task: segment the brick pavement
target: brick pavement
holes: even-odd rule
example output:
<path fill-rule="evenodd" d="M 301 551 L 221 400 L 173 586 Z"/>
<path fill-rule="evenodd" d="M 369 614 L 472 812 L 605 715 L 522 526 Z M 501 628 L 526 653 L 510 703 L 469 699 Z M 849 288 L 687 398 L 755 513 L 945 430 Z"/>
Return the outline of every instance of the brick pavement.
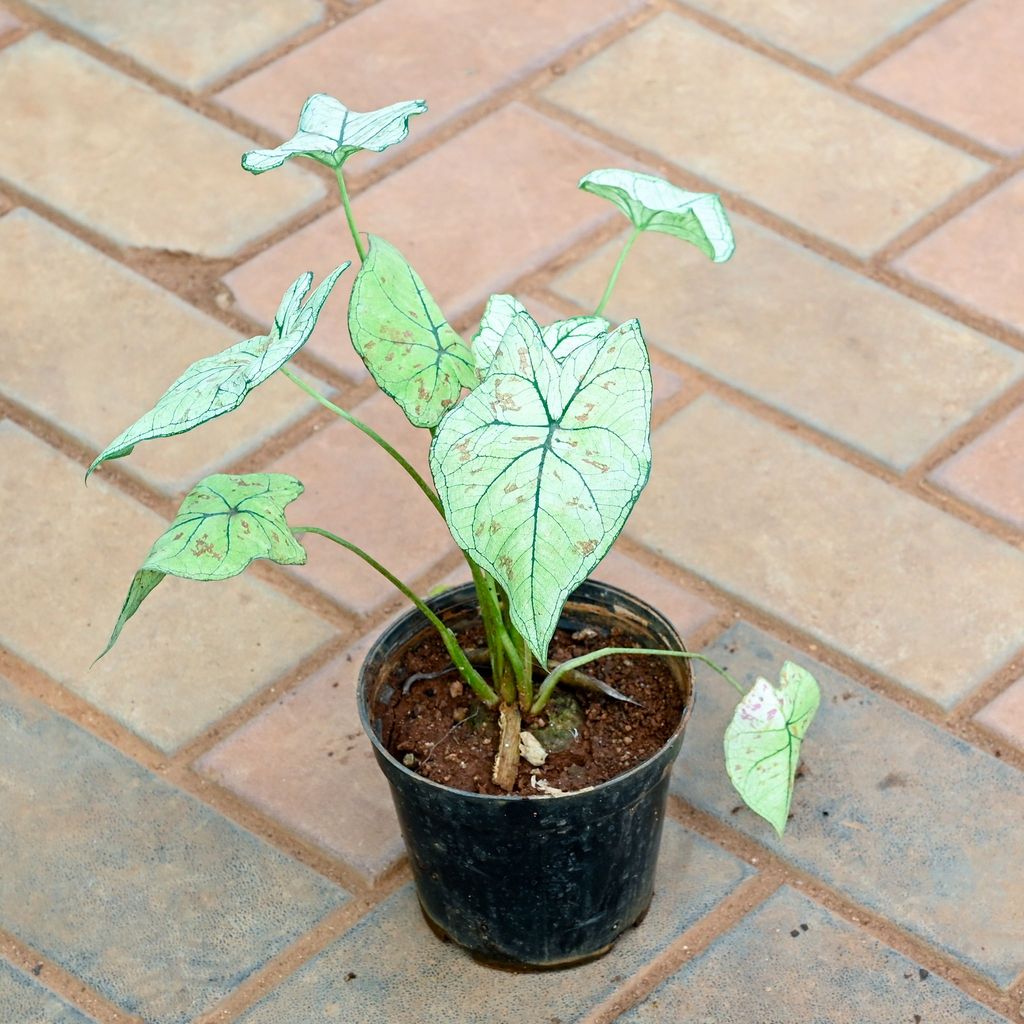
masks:
<path fill-rule="evenodd" d="M 493 8 L 477 0 L 307 0 L 209 5 L 161 1 L 4 0 L 0 7 L 0 330 L 0 490 L 8 574 L 0 606 L 0 1013 L 3 1024 L 311 1024 L 315 1021 L 802 1022 L 1019 1020 L 1024 1013 L 1024 154 L 1024 20 L 1016 0 L 853 0 L 827 12 L 813 0 L 526 0 Z M 91 671 L 136 566 L 195 475 L 275 467 L 307 478 L 306 513 L 366 544 L 422 591 L 462 577 L 451 539 L 423 523 L 416 492 L 360 439 L 279 379 L 238 412 L 189 437 L 149 445 L 80 486 L 91 456 L 189 362 L 265 325 L 285 283 L 352 255 L 330 179 L 310 163 L 252 180 L 237 167 L 242 150 L 289 134 L 301 99 L 323 89 L 359 109 L 423 94 L 432 106 L 400 148 L 350 164 L 357 217 L 406 251 L 461 333 L 471 332 L 490 290 L 511 288 L 547 319 L 589 310 L 625 232 L 611 209 L 573 189 L 579 173 L 600 165 L 646 167 L 688 188 L 721 191 L 737 229 L 737 256 L 722 268 L 657 235 L 638 243 L 608 310 L 612 318 L 641 314 L 651 341 L 657 391 L 654 479 L 600 576 L 634 589 L 671 615 L 687 637 L 749 679 L 788 655 L 815 666 L 825 694 L 783 841 L 736 804 L 719 762 L 730 696 L 706 676 L 674 780 L 656 901 L 647 922 L 604 959 L 569 973 L 521 976 L 492 973 L 430 936 L 415 911 L 396 823 L 356 717 L 351 691 L 360 655 L 402 604 L 341 554 L 312 545 L 310 568 L 263 567 L 228 585 L 163 584 L 106 659 Z M 347 278 L 297 364 L 342 403 L 405 444 L 412 432 L 376 397 L 343 327 Z M 402 544 L 383 523 L 397 505 Z"/>

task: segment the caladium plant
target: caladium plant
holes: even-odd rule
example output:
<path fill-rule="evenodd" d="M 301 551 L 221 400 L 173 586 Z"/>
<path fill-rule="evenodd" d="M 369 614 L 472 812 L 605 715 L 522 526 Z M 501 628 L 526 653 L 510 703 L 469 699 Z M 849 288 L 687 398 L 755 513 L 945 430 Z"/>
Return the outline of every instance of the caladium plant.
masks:
<path fill-rule="evenodd" d="M 471 347 L 453 330 L 417 273 L 390 242 L 358 232 L 344 177 L 344 163 L 360 151 L 380 152 L 407 137 L 410 118 L 427 110 L 419 99 L 364 114 L 319 93 L 305 101 L 295 136 L 274 149 L 247 151 L 243 168 L 257 175 L 300 156 L 332 168 L 360 266 L 352 286 L 347 323 L 352 344 L 381 390 L 395 400 L 411 423 L 432 433 L 429 460 L 433 485 L 369 426 L 322 395 L 286 365 L 311 335 L 322 307 L 349 264 L 340 264 L 304 302 L 314 276 L 305 272 L 286 290 L 269 334 L 250 338 L 188 367 L 153 407 L 102 450 L 88 470 L 127 455 L 142 441 L 182 433 L 238 407 L 252 390 L 278 371 L 394 456 L 446 521 L 472 572 L 487 640 L 486 675 L 420 597 L 367 552 L 323 526 L 288 524 L 284 508 L 302 492 L 302 483 L 286 474 L 213 475 L 197 483 L 136 574 L 105 651 L 112 647 L 126 623 L 166 574 L 202 581 L 229 579 L 260 558 L 291 566 L 306 561 L 299 537 L 312 532 L 334 540 L 388 578 L 436 627 L 455 665 L 482 705 L 500 712 L 501 733 L 494 780 L 509 791 L 516 776 L 521 716 L 537 717 L 561 681 L 598 687 L 614 699 L 622 695 L 579 671 L 597 658 L 621 653 L 690 658 L 707 663 L 740 691 L 742 698 L 725 736 L 726 770 L 742 798 L 782 834 L 787 819 L 801 743 L 818 705 L 818 687 L 811 675 L 791 662 L 783 665 L 778 687 L 760 678 L 749 692 L 705 656 L 688 652 L 605 648 L 559 664 L 549 661 L 549 646 L 567 597 L 593 571 L 616 539 L 650 475 L 651 366 L 640 323 L 634 319 L 615 327 L 601 317 L 627 254 L 641 233 L 657 230 L 688 242 L 716 263 L 730 258 L 735 243 L 719 196 L 688 192 L 654 176 L 621 169 L 595 169 L 578 187 L 616 205 L 633 226 L 594 313 L 540 326 L 517 298 L 502 294 L 490 297 Z"/>

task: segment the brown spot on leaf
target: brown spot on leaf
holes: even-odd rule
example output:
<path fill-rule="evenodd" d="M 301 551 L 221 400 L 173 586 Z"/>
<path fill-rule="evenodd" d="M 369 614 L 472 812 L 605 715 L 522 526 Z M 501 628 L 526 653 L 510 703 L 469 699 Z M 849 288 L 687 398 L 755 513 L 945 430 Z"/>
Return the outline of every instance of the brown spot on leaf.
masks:
<path fill-rule="evenodd" d="M 195 542 L 192 553 L 197 558 L 206 556 L 210 556 L 219 559 L 222 557 L 208 540 L 208 535 L 204 532 Z"/>
<path fill-rule="evenodd" d="M 585 555 L 590 555 L 595 549 L 597 545 L 597 541 L 590 539 L 579 541 L 575 545 L 580 552 Z"/>
<path fill-rule="evenodd" d="M 495 403 L 491 403 L 492 410 L 497 412 L 499 408 L 503 411 L 518 411 L 520 407 L 515 401 L 513 396 L 507 393 L 504 393 L 496 389 L 495 392 Z"/>
<path fill-rule="evenodd" d="M 606 464 L 590 459 L 584 459 L 583 461 L 599 470 L 600 472 L 605 473 L 609 471 L 610 467 Z"/>

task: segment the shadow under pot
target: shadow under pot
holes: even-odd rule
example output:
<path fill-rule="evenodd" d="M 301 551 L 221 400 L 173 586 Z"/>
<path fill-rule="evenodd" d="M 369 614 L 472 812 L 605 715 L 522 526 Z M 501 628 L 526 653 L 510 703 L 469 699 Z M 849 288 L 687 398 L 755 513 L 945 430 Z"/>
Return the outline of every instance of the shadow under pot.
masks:
<path fill-rule="evenodd" d="M 433 929 L 489 964 L 525 969 L 563 967 L 607 953 L 624 930 L 641 922 L 651 902 L 670 775 L 693 704 L 692 674 L 687 659 L 662 659 L 683 697 L 683 711 L 674 733 L 653 756 L 620 775 L 594 787 L 558 796 L 485 795 L 448 787 L 415 773 L 393 756 L 382 743 L 382 711 L 396 695 L 392 680 L 402 678 L 402 657 L 434 630 L 415 608 L 392 624 L 376 641 L 361 668 L 358 686 L 359 711 L 379 764 L 389 782 L 423 913 Z M 601 629 L 616 628 L 646 648 L 685 649 L 671 624 L 654 609 L 620 589 L 588 580 L 569 597 L 562 618 Z M 479 621 L 474 587 L 466 584 L 431 598 L 426 603 L 454 631 Z"/>

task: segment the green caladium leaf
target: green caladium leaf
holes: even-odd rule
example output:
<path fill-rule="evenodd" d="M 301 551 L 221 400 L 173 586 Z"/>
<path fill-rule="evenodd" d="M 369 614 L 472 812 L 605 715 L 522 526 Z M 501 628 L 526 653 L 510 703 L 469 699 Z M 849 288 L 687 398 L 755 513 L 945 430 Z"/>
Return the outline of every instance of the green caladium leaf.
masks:
<path fill-rule="evenodd" d="M 430 465 L 453 537 L 474 560 L 499 580 L 509 597 L 511 619 L 543 664 L 565 598 L 584 580 L 612 544 L 647 481 L 650 469 L 651 375 L 646 347 L 637 320 L 559 353 L 546 344 L 539 326 L 524 310 L 514 315 L 493 357 L 486 379 L 443 418 L 431 444 Z"/>
<path fill-rule="evenodd" d="M 622 169 L 602 169 L 590 172 L 579 181 L 579 188 L 607 199 L 616 205 L 639 230 L 660 232 L 675 236 L 693 244 L 716 263 L 730 259 L 735 247 L 732 231 L 719 195 L 687 192 L 658 177 Z"/>
<path fill-rule="evenodd" d="M 293 535 L 285 519 L 284 508 L 303 492 L 303 484 L 289 475 L 257 473 L 242 476 L 218 474 L 204 478 L 185 497 L 173 522 L 157 540 L 134 578 L 110 639 L 100 658 L 111 649 L 128 619 L 136 612 L 144 599 L 168 575 L 203 581 L 223 580 L 239 574 L 255 559 L 267 559 L 285 565 L 297 565 L 306 563 L 306 552 Z"/>
<path fill-rule="evenodd" d="M 524 306 L 511 295 L 497 294 L 489 298 L 478 330 L 473 339 L 472 350 L 478 379 L 483 380 L 487 373 L 496 350 L 515 314 L 527 312 Z M 604 318 L 581 316 L 559 321 L 542 329 L 542 338 L 546 346 L 559 357 L 569 354 L 574 348 L 607 332 L 610 326 Z"/>
<path fill-rule="evenodd" d="M 292 138 L 273 149 L 248 151 L 243 155 L 242 165 L 245 170 L 258 174 L 275 169 L 294 156 L 305 156 L 335 169 L 340 168 L 351 155 L 361 150 L 380 152 L 404 140 L 409 132 L 409 118 L 428 110 L 424 100 L 403 101 L 371 112 L 362 113 L 350 110 L 337 100 L 325 94 L 314 94 L 307 99 L 301 110 L 297 132 Z"/>
<path fill-rule="evenodd" d="M 323 306 L 339 276 L 351 264 L 347 262 L 330 273 L 306 302 L 301 303 L 313 281 L 313 274 L 307 271 L 294 281 L 283 297 L 268 335 L 254 337 L 238 343 L 220 353 L 196 361 L 171 386 L 152 409 L 114 439 L 96 458 L 87 470 L 86 478 L 105 461 L 127 456 L 139 442 L 183 433 L 239 407 L 251 390 L 265 381 L 296 353 L 309 338 Z"/>
<path fill-rule="evenodd" d="M 775 688 L 765 678 L 760 678 L 739 704 L 725 733 L 724 744 L 727 771 L 737 791 L 750 808 L 769 822 L 781 837 L 787 822 L 802 741 L 819 705 L 820 695 L 818 684 L 808 671 L 788 660 L 781 669 L 779 686 Z"/>
<path fill-rule="evenodd" d="M 459 397 L 463 387 L 475 386 L 473 355 L 457 333 L 450 327 L 420 278 L 394 246 L 371 234 L 369 252 L 355 280 L 349 306 L 349 331 L 353 345 L 380 388 L 394 399 L 415 426 L 433 428 Z"/>

